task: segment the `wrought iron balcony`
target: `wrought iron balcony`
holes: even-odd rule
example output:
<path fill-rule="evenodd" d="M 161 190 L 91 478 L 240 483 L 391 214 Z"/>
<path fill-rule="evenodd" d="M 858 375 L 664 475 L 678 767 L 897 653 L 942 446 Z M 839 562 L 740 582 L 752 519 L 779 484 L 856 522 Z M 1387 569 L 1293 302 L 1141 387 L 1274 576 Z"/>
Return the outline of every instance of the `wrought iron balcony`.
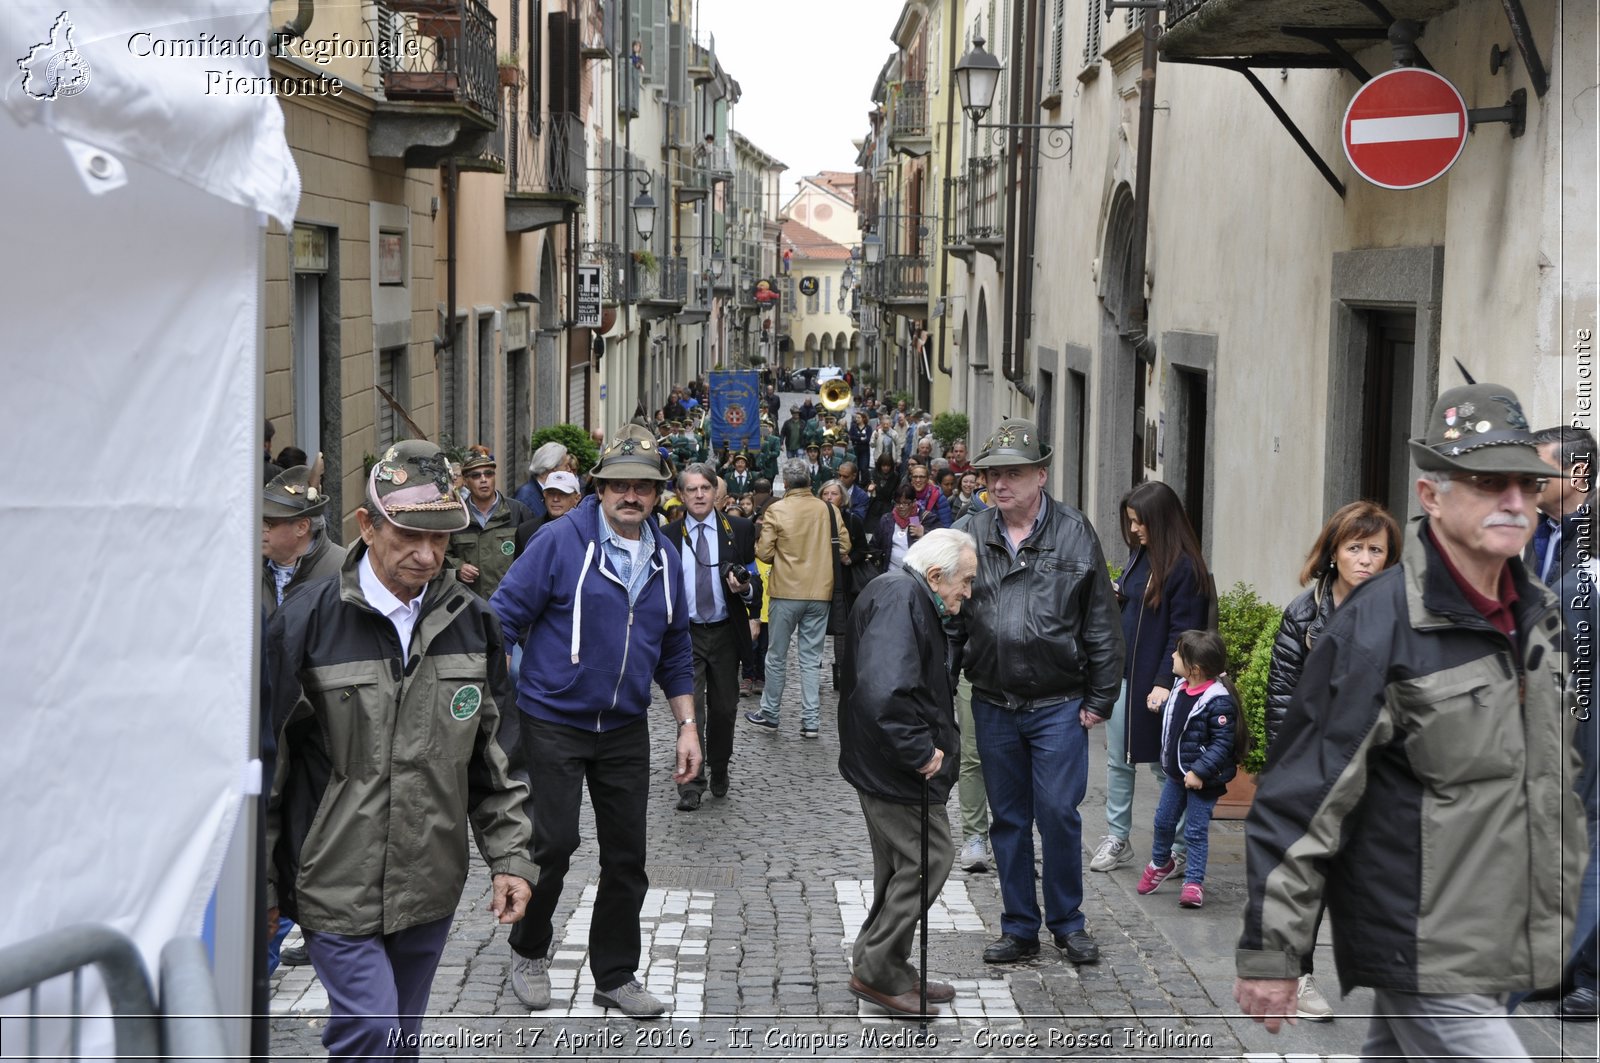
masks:
<path fill-rule="evenodd" d="M 895 151 L 918 158 L 929 153 L 932 144 L 928 115 L 928 101 L 925 80 L 908 80 L 900 82 L 892 100 L 889 121 L 889 144 Z"/>
<path fill-rule="evenodd" d="M 643 257 L 643 252 L 636 255 L 634 272 L 641 314 L 648 318 L 670 316 L 681 310 L 689 299 L 689 274 L 687 258 L 683 256 L 667 256 L 656 259 L 653 271 L 645 265 L 650 260 Z"/>
<path fill-rule="evenodd" d="M 578 115 L 567 113 L 552 113 L 543 116 L 536 126 L 531 120 L 519 121 L 507 160 L 506 225 L 507 232 L 528 232 L 561 223 L 581 204 L 587 189 L 586 162 L 586 129 Z"/>
<path fill-rule="evenodd" d="M 580 245 L 578 260 L 581 265 L 597 265 L 601 267 L 602 302 L 611 305 L 629 301 L 627 288 L 629 262 L 627 256 L 615 243 L 591 242 Z"/>
<path fill-rule="evenodd" d="M 889 309 L 904 316 L 926 316 L 928 300 L 928 261 L 924 255 L 886 255 L 882 263 L 882 290 L 880 301 Z"/>
<path fill-rule="evenodd" d="M 490 137 L 500 122 L 500 91 L 496 52 L 496 19 L 482 0 L 379 0 L 375 5 L 375 29 L 387 43 L 415 40 L 417 46 L 380 48 L 372 70 L 384 96 L 369 127 L 369 155 L 381 158 L 403 158 L 409 167 L 430 167 L 451 156 L 468 159 L 483 156 L 491 150 Z"/>

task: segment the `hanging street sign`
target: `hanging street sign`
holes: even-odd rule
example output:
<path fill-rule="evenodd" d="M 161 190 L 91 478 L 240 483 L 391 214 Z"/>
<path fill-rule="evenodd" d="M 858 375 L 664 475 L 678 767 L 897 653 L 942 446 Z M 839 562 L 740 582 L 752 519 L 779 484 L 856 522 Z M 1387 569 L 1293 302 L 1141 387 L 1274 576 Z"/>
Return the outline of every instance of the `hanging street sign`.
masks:
<path fill-rule="evenodd" d="M 578 265 L 577 270 L 577 290 L 576 311 L 574 323 L 575 327 L 599 328 L 601 324 L 602 296 L 602 274 L 600 265 Z"/>
<path fill-rule="evenodd" d="M 1469 129 L 1468 109 L 1456 87 L 1441 75 L 1421 68 L 1403 67 L 1377 75 L 1363 85 L 1349 103 L 1342 125 L 1342 140 L 1349 163 L 1367 181 L 1384 188 L 1400 190 L 1421 187 L 1443 176 L 1461 155 Z"/>

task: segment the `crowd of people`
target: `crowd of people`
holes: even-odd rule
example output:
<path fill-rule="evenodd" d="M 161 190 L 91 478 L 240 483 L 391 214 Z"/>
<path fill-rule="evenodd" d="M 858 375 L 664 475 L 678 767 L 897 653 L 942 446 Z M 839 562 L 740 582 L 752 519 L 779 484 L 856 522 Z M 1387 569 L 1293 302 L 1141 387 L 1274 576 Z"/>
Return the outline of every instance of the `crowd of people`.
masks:
<path fill-rule="evenodd" d="M 1215 583 L 1181 499 L 1163 482 L 1140 483 L 1123 497 L 1113 556 L 1083 513 L 1048 495 L 1050 450 L 1031 421 L 1007 418 L 970 454 L 965 440 L 936 440 L 929 415 L 865 397 L 848 413 L 802 401 L 778 427 L 779 396 L 767 389 L 758 448 L 710 446 L 703 383 L 676 389 L 656 417 L 626 423 L 585 470 L 557 443 L 535 452 L 528 481 L 507 497 L 493 455 L 477 447 L 457 469 L 429 442 L 396 443 L 370 471 L 357 544 L 330 543 L 311 469 L 302 463 L 274 474 L 264 493 L 265 700 L 275 772 L 267 818 L 273 914 L 297 920 L 332 1005 L 329 1050 L 377 1055 L 390 1029 L 412 1032 L 461 888 L 468 823 L 495 878 L 494 914 L 512 927 L 511 989 L 530 1010 L 549 1007 L 552 918 L 578 841 L 579 802 L 589 794 L 601 868 L 588 949 L 597 1003 L 645 1019 L 667 1008 L 638 982 L 653 684 L 669 702 L 679 812 L 736 794 L 738 744 L 781 729 L 790 677 L 800 686 L 798 733 L 816 739 L 825 725 L 823 648 L 834 637 L 840 773 L 858 791 L 874 862 L 874 902 L 856 943 L 850 991 L 898 1016 L 931 1016 L 954 992 L 909 962 L 916 921 L 953 866 L 996 872 L 1004 910 L 983 961 L 1001 966 L 1038 957 L 1043 930 L 1069 963 L 1097 963 L 1100 947 L 1083 913 L 1084 870 L 1110 874 L 1136 860 L 1132 794 L 1143 763 L 1161 790 L 1135 892 L 1147 896 L 1176 876 L 1181 907 L 1204 907 L 1209 819 L 1248 752 L 1251 733 L 1217 625 Z M 1337 510 L 1312 545 L 1274 645 L 1266 699 L 1266 763 L 1246 832 L 1248 903 L 1239 943 L 1236 1000 L 1266 1027 L 1334 1014 L 1311 977 L 1323 908 L 1333 914 L 1339 983 L 1377 991 L 1367 1053 L 1525 1058 L 1505 1012 L 1529 991 L 1555 991 L 1561 1018 L 1595 1019 L 1595 757 L 1587 704 L 1589 596 L 1590 435 L 1565 427 L 1534 434 L 1509 388 L 1473 384 L 1444 393 L 1412 447 L 1424 519 L 1405 531 L 1381 506 L 1358 500 Z M 1107 726 L 1106 834 L 1086 861 L 1081 817 L 1092 729 Z M 413 780 L 382 795 L 340 781 L 355 770 Z M 414 843 L 371 825 L 389 820 L 430 824 Z M 961 845 L 941 811 L 955 788 Z M 426 764 L 400 757 L 415 742 L 430 742 Z M 405 889 L 380 871 L 406 861 Z"/>

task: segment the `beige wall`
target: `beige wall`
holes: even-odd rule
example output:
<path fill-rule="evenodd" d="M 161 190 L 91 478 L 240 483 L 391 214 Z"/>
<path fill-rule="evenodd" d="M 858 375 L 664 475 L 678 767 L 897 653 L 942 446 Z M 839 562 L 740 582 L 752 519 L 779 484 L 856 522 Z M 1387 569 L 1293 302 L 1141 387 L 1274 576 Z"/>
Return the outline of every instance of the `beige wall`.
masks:
<path fill-rule="evenodd" d="M 362 500 L 362 456 L 377 449 L 375 427 L 377 408 L 371 273 L 371 202 L 386 203 L 408 210 L 411 218 L 409 367 L 411 372 L 412 416 L 426 432 L 436 430 L 432 353 L 434 326 L 434 231 L 427 221 L 433 189 L 430 171 L 405 171 L 399 163 L 371 159 L 367 154 L 366 126 L 371 103 L 348 93 L 341 100 L 299 99 L 284 103 L 286 134 L 303 182 L 297 222 L 336 230 L 340 325 L 336 341 L 341 366 L 340 485 L 345 542 L 355 533 L 351 514 Z M 267 232 L 265 410 L 276 426 L 275 449 L 297 441 L 292 373 L 292 279 L 289 235 L 274 223 Z M 323 439 L 323 451 L 331 455 L 335 440 Z"/>

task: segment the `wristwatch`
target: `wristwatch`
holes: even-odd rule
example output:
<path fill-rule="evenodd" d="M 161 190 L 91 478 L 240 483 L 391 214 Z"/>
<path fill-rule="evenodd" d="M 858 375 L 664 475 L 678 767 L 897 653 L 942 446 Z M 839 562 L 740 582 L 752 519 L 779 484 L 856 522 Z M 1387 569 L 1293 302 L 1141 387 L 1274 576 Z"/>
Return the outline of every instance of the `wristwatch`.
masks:
<path fill-rule="evenodd" d="M 692 716 L 691 717 L 677 721 L 680 730 L 686 726 L 691 726 L 696 723 L 696 719 Z"/>

